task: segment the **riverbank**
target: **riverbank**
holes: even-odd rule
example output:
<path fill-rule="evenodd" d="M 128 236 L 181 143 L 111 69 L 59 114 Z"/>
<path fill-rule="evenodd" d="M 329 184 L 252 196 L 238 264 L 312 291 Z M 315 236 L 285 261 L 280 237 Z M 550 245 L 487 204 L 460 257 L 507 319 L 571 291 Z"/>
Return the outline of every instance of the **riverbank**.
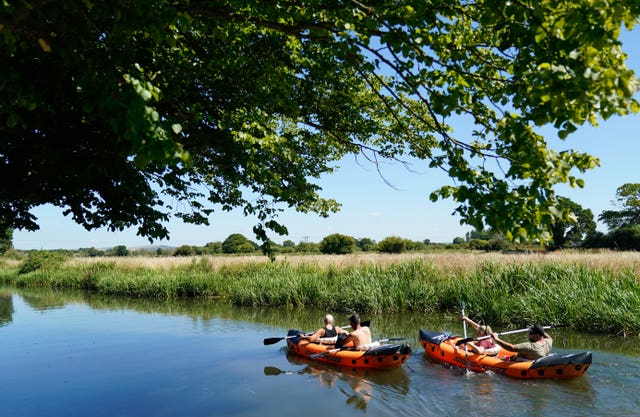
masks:
<path fill-rule="evenodd" d="M 227 299 L 235 305 L 250 306 L 312 306 L 329 311 L 354 311 L 374 313 L 394 311 L 458 312 L 461 299 L 475 318 L 500 327 L 521 327 L 535 322 L 568 324 L 580 331 L 623 335 L 640 333 L 640 253 L 590 253 L 566 252 L 550 254 L 481 254 L 459 253 L 394 255 L 367 254 L 340 256 L 283 256 L 272 263 L 261 257 L 125 258 L 73 258 L 45 264 L 27 273 L 23 263 L 0 261 L 0 282 L 17 286 L 84 289 L 104 294 L 154 298 L 211 297 Z"/>

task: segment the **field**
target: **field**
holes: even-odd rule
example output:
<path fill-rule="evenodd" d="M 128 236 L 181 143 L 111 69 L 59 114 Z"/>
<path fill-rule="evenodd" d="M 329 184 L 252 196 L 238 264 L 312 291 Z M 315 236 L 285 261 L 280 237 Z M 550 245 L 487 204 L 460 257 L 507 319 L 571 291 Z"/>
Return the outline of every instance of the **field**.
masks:
<path fill-rule="evenodd" d="M 213 297 L 227 300 L 235 305 L 312 306 L 332 311 L 382 312 L 389 311 L 457 311 L 464 300 L 475 318 L 496 325 L 526 325 L 536 322 L 570 324 L 578 330 L 623 335 L 640 333 L 640 254 L 635 252 L 567 252 L 516 254 L 445 252 L 392 255 L 379 254 L 335 255 L 295 255 L 279 256 L 274 263 L 262 256 L 148 257 L 71 258 L 44 262 L 26 271 L 18 261 L 0 261 L 0 282 L 19 286 L 44 286 L 81 289 L 116 295 L 163 298 L 184 297 Z"/>

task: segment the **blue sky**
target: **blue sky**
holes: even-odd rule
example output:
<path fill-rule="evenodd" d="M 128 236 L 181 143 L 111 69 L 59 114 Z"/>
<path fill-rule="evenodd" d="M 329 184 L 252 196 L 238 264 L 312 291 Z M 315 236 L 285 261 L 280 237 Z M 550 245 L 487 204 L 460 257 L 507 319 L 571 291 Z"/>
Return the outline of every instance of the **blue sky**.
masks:
<path fill-rule="evenodd" d="M 291 210 L 280 215 L 279 219 L 289 230 L 289 236 L 270 236 L 278 244 L 285 240 L 318 242 L 331 233 L 341 233 L 358 238 L 367 237 L 379 241 L 388 236 L 396 236 L 419 241 L 427 239 L 433 242 L 450 242 L 456 237 L 462 237 L 472 228 L 459 225 L 459 217 L 452 215 L 454 204 L 449 200 L 433 203 L 427 198 L 434 189 L 452 182 L 443 172 L 415 164 L 410 171 L 400 165 L 383 164 L 381 168 L 384 178 L 395 187 L 388 186 L 370 163 L 351 157 L 342 161 L 340 171 L 321 179 L 322 196 L 337 200 L 343 204 L 342 210 L 326 219 L 311 214 L 303 215 Z M 583 189 L 558 188 L 557 192 L 592 210 L 596 218 L 604 210 L 616 209 L 611 203 L 619 186 L 626 183 L 640 183 L 640 171 L 636 164 L 640 164 L 640 115 L 617 117 L 601 123 L 598 127 L 584 126 L 559 145 L 564 149 L 575 149 L 600 157 L 601 167 L 580 176 L 586 183 Z M 105 248 L 121 245 L 132 247 L 148 245 L 149 241 L 136 235 L 135 229 L 119 232 L 103 230 L 87 231 L 62 214 L 62 210 L 51 206 L 42 206 L 33 211 L 42 229 L 35 232 L 15 231 L 13 243 L 16 249 L 72 249 L 92 247 Z M 240 211 L 229 213 L 217 212 L 211 217 L 211 226 L 192 226 L 174 220 L 168 224 L 170 239 L 153 243 L 174 246 L 185 244 L 201 246 L 213 241 L 222 241 L 232 233 L 241 233 L 253 240 L 252 226 L 257 222 L 254 218 L 247 218 Z M 640 27 L 636 27 L 633 32 L 624 31 L 622 38 L 625 52 L 629 55 L 628 64 L 640 78 Z M 600 224 L 598 229 L 607 232 Z"/>

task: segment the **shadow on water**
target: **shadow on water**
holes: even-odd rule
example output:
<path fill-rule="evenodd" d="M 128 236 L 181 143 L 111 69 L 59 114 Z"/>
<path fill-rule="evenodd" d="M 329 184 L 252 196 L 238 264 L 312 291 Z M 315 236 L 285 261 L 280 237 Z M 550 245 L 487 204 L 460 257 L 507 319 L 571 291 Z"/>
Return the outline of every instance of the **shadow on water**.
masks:
<path fill-rule="evenodd" d="M 288 370 L 282 370 L 273 366 L 266 366 L 263 373 L 267 376 L 274 376 L 287 375 L 291 377 L 299 377 L 303 376 L 307 379 L 311 379 L 330 389 L 335 390 L 343 397 L 346 405 L 362 411 L 366 410 L 371 399 L 375 396 L 394 396 L 397 400 L 401 400 L 408 394 L 410 387 L 410 380 L 404 367 L 383 370 L 342 367 L 336 367 L 329 364 L 319 363 L 288 353 L 286 357 L 289 364 Z"/>

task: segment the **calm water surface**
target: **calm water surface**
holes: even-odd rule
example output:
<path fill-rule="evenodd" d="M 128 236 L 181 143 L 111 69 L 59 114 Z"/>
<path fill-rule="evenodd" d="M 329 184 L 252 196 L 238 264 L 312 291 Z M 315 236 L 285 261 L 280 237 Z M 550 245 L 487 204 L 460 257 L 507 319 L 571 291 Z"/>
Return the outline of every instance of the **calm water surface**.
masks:
<path fill-rule="evenodd" d="M 264 347 L 264 337 L 285 336 L 288 328 L 316 329 L 324 312 L 281 309 L 237 309 L 220 302 L 133 300 L 50 290 L 19 290 L 0 287 L 0 416 L 24 417 L 33 416 L 288 416 L 298 414 L 392 416 L 627 416 L 640 415 L 640 344 L 637 338 L 615 338 L 576 334 L 564 329 L 553 331 L 555 352 L 593 350 L 595 360 L 585 377 L 569 381 L 520 381 L 493 374 L 468 374 L 427 361 L 416 338 L 420 327 L 462 333 L 462 327 L 455 316 L 391 315 L 370 317 L 375 338 L 405 337 L 415 352 L 403 367 L 387 371 L 355 372 L 328 367 L 287 354 L 284 342 Z M 346 315 L 335 314 L 338 320 L 346 322 Z"/>

